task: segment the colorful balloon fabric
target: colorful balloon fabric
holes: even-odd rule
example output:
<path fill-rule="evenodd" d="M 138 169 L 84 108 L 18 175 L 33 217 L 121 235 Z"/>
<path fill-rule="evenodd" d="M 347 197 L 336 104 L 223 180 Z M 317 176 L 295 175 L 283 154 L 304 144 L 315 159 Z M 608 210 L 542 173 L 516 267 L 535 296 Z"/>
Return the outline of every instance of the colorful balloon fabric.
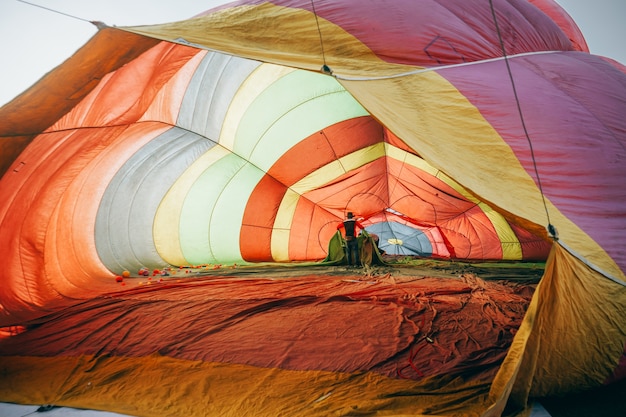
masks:
<path fill-rule="evenodd" d="M 528 398 L 601 385 L 624 376 L 626 231 L 626 70 L 619 62 L 589 54 L 584 38 L 571 18 L 553 0 L 467 1 L 406 0 L 390 2 L 274 0 L 234 2 L 181 22 L 150 26 L 103 28 L 78 52 L 1 110 L 0 251 L 4 256 L 0 276 L 0 325 L 30 327 L 44 316 L 65 329 L 59 312 L 69 307 L 78 321 L 77 301 L 102 309 L 101 302 L 118 276 L 125 284 L 132 270 L 157 274 L 182 266 L 314 262 L 327 258 L 329 243 L 347 212 L 355 213 L 368 232 L 377 235 L 386 254 L 466 261 L 547 261 L 544 276 L 511 334 L 510 349 L 499 358 L 481 391 L 479 405 L 465 405 L 478 415 L 500 415 L 506 403 L 526 406 Z M 399 375 L 365 367 L 284 366 L 280 361 L 249 362 L 236 355 L 173 354 L 179 347 L 168 344 L 167 350 L 108 352 L 147 368 L 151 353 L 158 352 L 160 366 L 187 373 L 177 360 L 200 361 L 200 367 L 219 368 L 220 363 L 306 372 L 357 373 L 393 379 L 384 391 L 398 393 L 407 386 L 395 385 Z M 157 292 L 178 306 L 192 293 L 175 289 Z M 341 296 L 324 281 L 318 295 L 314 285 L 299 296 Z M 91 346 L 68 355 L 80 362 L 83 354 L 97 362 L 98 349 Z M 64 352 L 37 353 L 36 348 L 27 356 L 51 363 Z M 85 395 L 75 398 L 79 405 L 107 409 Z M 321 314 L 322 328 L 332 328 L 332 314 Z M 6 358 L 18 353 L 0 341 L 0 351 Z M 99 331 L 118 333 L 114 319 Z M 245 284 L 240 291 L 254 293 L 264 287 Z M 410 357 L 407 336 L 402 331 L 403 354 Z M 458 381 L 453 384 L 470 389 L 476 381 Z M 228 296 L 238 300 L 237 287 L 228 286 Z M 149 406 L 128 413 L 157 413 Z M 256 382 L 255 369 L 240 370 Z M 172 330 L 164 325 L 154 331 L 165 335 Z M 151 313 L 167 314 L 166 303 Z M 183 345 L 192 332 L 177 335 Z M 71 367 L 71 360 L 62 359 L 58 366 Z M 275 297 L 289 290 L 275 286 Z"/>

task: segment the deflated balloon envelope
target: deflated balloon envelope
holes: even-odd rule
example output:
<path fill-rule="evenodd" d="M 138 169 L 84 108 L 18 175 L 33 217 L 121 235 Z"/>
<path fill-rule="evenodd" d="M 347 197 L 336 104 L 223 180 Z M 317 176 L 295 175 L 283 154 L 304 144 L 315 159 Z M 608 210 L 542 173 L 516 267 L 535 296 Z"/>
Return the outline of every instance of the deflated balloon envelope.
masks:
<path fill-rule="evenodd" d="M 329 243 L 348 210 L 356 214 L 369 232 L 377 234 L 386 253 L 463 260 L 544 260 L 553 250 L 527 324 L 507 368 L 503 380 L 520 378 L 519 395 L 570 388 L 585 379 L 597 384 L 612 373 L 623 351 L 624 318 L 624 249 L 626 92 L 623 66 L 589 54 L 579 30 L 557 4 L 549 0 L 497 2 L 396 1 L 384 4 L 357 0 L 344 2 L 302 1 L 242 2 L 181 22 L 146 27 L 102 29 L 83 49 L 26 93 L 0 111 L 4 174 L 0 183 L 0 251 L 5 256 L 0 293 L 4 324 L 11 324 L 52 311 L 67 303 L 110 293 L 112 277 L 126 270 L 217 263 L 320 261 L 326 257 Z M 559 355 L 556 345 L 573 348 L 572 356 Z M 555 242 L 545 229 L 549 224 L 559 231 Z M 597 347 L 580 343 L 592 334 Z M 571 370 L 571 357 L 580 358 L 576 368 Z"/>

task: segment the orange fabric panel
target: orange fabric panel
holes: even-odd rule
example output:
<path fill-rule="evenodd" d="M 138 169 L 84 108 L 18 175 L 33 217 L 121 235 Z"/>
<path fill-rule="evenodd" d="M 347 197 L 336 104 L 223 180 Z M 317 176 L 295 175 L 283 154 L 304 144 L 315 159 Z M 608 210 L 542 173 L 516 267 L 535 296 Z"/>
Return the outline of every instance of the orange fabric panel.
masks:
<path fill-rule="evenodd" d="M 431 226 L 445 222 L 471 209 L 476 203 L 468 201 L 459 193 L 443 181 L 424 171 L 403 162 L 389 158 L 387 164 L 389 173 L 390 205 L 409 217 L 420 221 L 424 225 Z"/>
<path fill-rule="evenodd" d="M 6 255 L 6 263 L 0 271 L 0 276 L 4 284 L 0 290 L 0 299 L 3 306 L 3 314 L 16 314 L 13 320 L 28 317 L 33 314 L 33 307 L 49 309 L 51 300 L 62 301 L 62 295 L 58 291 L 65 286 L 64 274 L 56 277 L 54 285 L 47 279 L 45 272 L 45 247 L 50 226 L 54 230 L 56 223 L 50 224 L 59 197 L 71 182 L 73 177 L 93 155 L 85 154 L 82 150 L 85 141 L 75 140 L 72 131 L 43 134 L 26 149 L 22 156 L 25 161 L 47 161 L 43 163 L 28 164 L 15 175 L 5 176 L 0 184 L 0 191 L 5 198 L 0 203 L 0 251 Z M 117 127 L 104 132 L 97 132 L 98 140 L 105 142 L 115 137 L 125 127 Z M 24 277 L 20 281 L 12 278 L 17 276 Z M 88 141 L 90 136 L 85 135 L 83 140 Z M 58 256 L 58 252 L 54 251 L 54 256 Z"/>
<path fill-rule="evenodd" d="M 101 146 L 107 141 L 106 149 L 97 158 L 84 160 L 84 168 L 76 171 L 80 173 L 74 177 L 52 213 L 45 243 L 45 253 L 50 255 L 45 257 L 45 272 L 47 276 L 59 277 L 57 288 L 65 295 L 75 297 L 90 297 L 97 293 L 110 290 L 110 281 L 114 275 L 99 260 L 95 244 L 95 220 L 101 199 L 109 181 L 103 182 L 103 178 L 112 178 L 126 160 L 154 137 L 167 130 L 169 126 L 153 122 L 132 125 L 127 128 L 94 129 L 91 135 L 83 137 L 90 140 L 96 146 Z M 68 160 L 67 164 L 75 163 L 78 158 L 75 156 Z M 87 157 L 92 157 L 88 152 Z"/>
<path fill-rule="evenodd" d="M 278 208 L 288 187 L 269 176 L 265 175 L 250 195 L 243 217 L 240 234 L 240 240 L 241 254 L 244 260 L 251 262 L 257 262 L 268 261 L 272 259 L 271 248 L 271 241 L 272 231 Z"/>
<path fill-rule="evenodd" d="M 130 155 L 165 127 L 158 124 L 147 123 L 139 125 L 110 127 L 105 129 L 80 129 L 80 140 L 73 130 L 41 134 L 21 156 L 27 161 L 47 161 L 40 164 L 28 164 L 16 174 L 5 176 L 0 186 L 0 190 L 6 198 L 0 202 L 0 250 L 7 255 L 6 263 L 0 271 L 0 277 L 5 284 L 0 289 L 0 299 L 4 308 L 3 314 L 14 314 L 13 320 L 38 314 L 36 306 L 46 311 L 57 303 L 66 303 L 65 298 L 86 297 L 110 289 L 102 280 L 112 276 L 100 262 L 95 249 L 93 225 L 100 198 L 107 184 L 101 182 L 103 177 L 111 177 Z M 107 151 L 97 156 L 92 149 L 107 145 Z M 23 276 L 24 280 L 14 280 L 13 276 Z M 52 286 L 49 277 L 56 277 Z"/>
<path fill-rule="evenodd" d="M 502 249 L 499 238 L 490 220 L 476 203 L 467 200 L 449 185 L 435 177 L 417 168 L 389 158 L 388 163 L 389 174 L 390 205 L 408 217 L 419 221 L 419 225 L 431 227 L 437 226 L 445 239 L 452 256 L 457 258 L 482 259 L 500 259 L 502 255 Z M 402 181 L 397 180 L 402 177 Z"/>
<path fill-rule="evenodd" d="M 198 49 L 162 42 L 144 53 L 141 59 L 135 60 L 130 64 L 104 78 L 90 96 L 78 106 L 73 109 L 70 114 L 51 127 L 49 130 L 59 130 L 81 126 L 93 126 L 124 125 L 138 122 L 167 83 L 172 79 L 187 62 L 199 53 Z M 165 111 L 165 121 L 159 117 L 158 121 L 172 123 L 170 112 Z M 181 98 L 173 105 L 180 105 Z"/>
<path fill-rule="evenodd" d="M 439 229 L 454 250 L 454 256 L 458 259 L 502 259 L 502 248 L 499 238 L 490 221 L 481 209 L 477 206 L 473 206 L 468 211 L 439 224 Z"/>
<path fill-rule="evenodd" d="M 317 259 L 321 260 L 327 257 L 328 245 L 332 237 L 337 231 L 336 227 L 343 220 L 332 213 L 328 212 L 322 207 L 312 202 L 306 198 L 300 198 L 295 211 L 290 236 L 289 256 L 297 260 Z"/>
<path fill-rule="evenodd" d="M 9 139 L 4 136 L 0 141 L 0 179 L 10 167 L 15 172 L 19 171 L 25 163 L 17 158 L 20 154 L 33 139 L 34 135 L 29 136 L 13 136 Z M 0 114 L 2 114 L 2 110 L 0 108 Z"/>
<path fill-rule="evenodd" d="M 560 244 L 554 243 L 548 259 L 543 277 L 536 290 L 523 321 L 505 359 L 493 381 L 490 395 L 494 404 L 491 411 L 484 416 L 500 416 L 507 402 L 513 407 L 525 407 L 529 397 L 555 396 L 600 387 L 612 375 L 619 375 L 626 336 L 626 329 L 622 317 L 626 307 L 626 287 L 603 276 L 569 253 Z"/>
<path fill-rule="evenodd" d="M 386 158 L 381 158 L 350 171 L 343 175 L 336 178 L 333 182 L 304 194 L 303 196 L 313 202 L 334 211 L 339 219 L 343 219 L 345 215 L 344 211 L 351 207 L 359 207 L 359 212 L 354 216 L 367 216 L 373 213 L 379 212 L 388 207 L 389 203 L 386 199 L 388 194 L 386 172 Z"/>
<path fill-rule="evenodd" d="M 61 66 L 46 75 L 36 84 L 11 102 L 0 108 L 0 137 L 11 137 L 10 141 L 16 149 L 11 153 L 0 152 L 0 175 L 2 175 L 17 155 L 30 142 L 21 138 L 15 141 L 16 137 L 21 136 L 32 139 L 39 133 L 47 128 L 75 106 L 94 88 L 105 75 L 129 62 L 161 41 L 112 28 L 101 29 L 85 46 L 80 49 Z M 119 49 L 120 43 L 126 46 Z"/>

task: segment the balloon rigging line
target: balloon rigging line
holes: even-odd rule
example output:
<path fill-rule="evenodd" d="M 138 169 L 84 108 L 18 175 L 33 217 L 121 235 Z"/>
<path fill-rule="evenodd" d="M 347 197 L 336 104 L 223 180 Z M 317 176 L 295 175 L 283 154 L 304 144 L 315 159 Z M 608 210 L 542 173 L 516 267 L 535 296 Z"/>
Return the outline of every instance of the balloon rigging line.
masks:
<path fill-rule="evenodd" d="M 352 77 L 333 74 L 335 78 L 346 81 L 370 81 L 391 79 L 404 77 L 417 74 L 454 68 L 474 65 L 505 60 L 507 59 L 528 56 L 546 54 L 559 53 L 564 51 L 555 50 L 553 51 L 536 51 L 517 54 L 506 57 L 498 57 L 470 62 L 466 62 L 458 64 L 444 65 L 435 67 L 423 68 L 391 75 L 372 77 Z"/>
<path fill-rule="evenodd" d="M 321 68 L 322 72 L 329 75 L 332 75 L 332 71 L 328 66 L 326 63 L 324 46 L 323 44 L 323 40 L 319 23 L 318 16 L 315 9 L 314 0 L 311 0 L 311 4 L 313 13 L 315 17 L 316 24 L 318 33 L 319 34 L 320 44 L 323 62 L 323 64 Z"/>
<path fill-rule="evenodd" d="M 575 251 L 567 245 L 562 241 L 558 241 L 558 244 L 579 260 L 586 265 L 591 269 L 601 274 L 605 277 L 611 280 L 616 283 L 626 287 L 626 283 L 617 277 L 603 270 Z"/>
<path fill-rule="evenodd" d="M 558 240 L 556 230 L 551 223 L 548 209 L 539 174 L 531 139 L 528 131 L 526 125 L 515 83 L 501 33 L 493 4 L 493 0 L 489 0 L 492 15 L 496 31 L 510 80 L 522 127 L 529 146 L 534 169 L 537 180 L 537 183 L 541 196 L 548 223 L 547 228 L 548 232 L 554 240 Z"/>
<path fill-rule="evenodd" d="M 95 24 L 95 22 L 90 20 L 73 15 L 66 13 L 40 5 L 23 0 L 16 0 L 19 2 L 43 9 L 46 10 L 68 17 L 78 20 L 90 23 Z"/>
<path fill-rule="evenodd" d="M 442 70 L 454 68 L 481 64 L 505 60 L 505 57 L 496 57 L 488 59 L 469 62 L 418 69 L 390 75 L 362 77 L 358 77 L 343 75 L 339 75 L 333 71 L 324 63 L 322 70 L 325 74 L 330 75 L 339 80 L 348 81 L 369 81 L 384 80 L 396 78 L 400 78 L 412 75 L 434 71 L 435 72 Z M 180 36 L 169 41 L 176 43 L 208 51 L 234 56 L 232 53 L 225 52 L 218 49 L 209 47 L 199 43 L 190 42 Z M 508 56 L 508 59 L 513 58 L 536 55 L 559 53 L 564 52 L 559 50 L 554 50 L 550 51 L 541 51 L 527 52 Z M 117 27 L 121 30 L 126 30 L 133 33 L 139 33 L 132 30 Z M 307 70 L 305 66 L 295 67 L 297 68 Z M 323 51 L 323 58 L 325 63 L 325 55 Z M 269 63 L 273 63 L 270 61 L 263 61 Z"/>

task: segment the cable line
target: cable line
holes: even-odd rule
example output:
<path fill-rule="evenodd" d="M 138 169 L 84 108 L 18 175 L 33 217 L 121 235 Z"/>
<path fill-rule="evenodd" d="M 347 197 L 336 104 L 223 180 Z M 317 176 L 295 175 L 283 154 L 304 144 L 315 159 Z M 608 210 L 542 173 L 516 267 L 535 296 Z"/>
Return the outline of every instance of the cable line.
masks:
<path fill-rule="evenodd" d="M 491 11 L 497 34 L 511 84 L 521 123 L 525 136 L 528 142 L 534 169 L 537 180 L 537 183 L 541 196 L 548 223 L 547 228 L 548 232 L 554 240 L 558 240 L 558 235 L 555 227 L 551 224 L 550 217 L 538 170 L 533 147 L 526 125 L 515 83 L 501 33 L 493 4 L 493 0 L 489 0 Z"/>

